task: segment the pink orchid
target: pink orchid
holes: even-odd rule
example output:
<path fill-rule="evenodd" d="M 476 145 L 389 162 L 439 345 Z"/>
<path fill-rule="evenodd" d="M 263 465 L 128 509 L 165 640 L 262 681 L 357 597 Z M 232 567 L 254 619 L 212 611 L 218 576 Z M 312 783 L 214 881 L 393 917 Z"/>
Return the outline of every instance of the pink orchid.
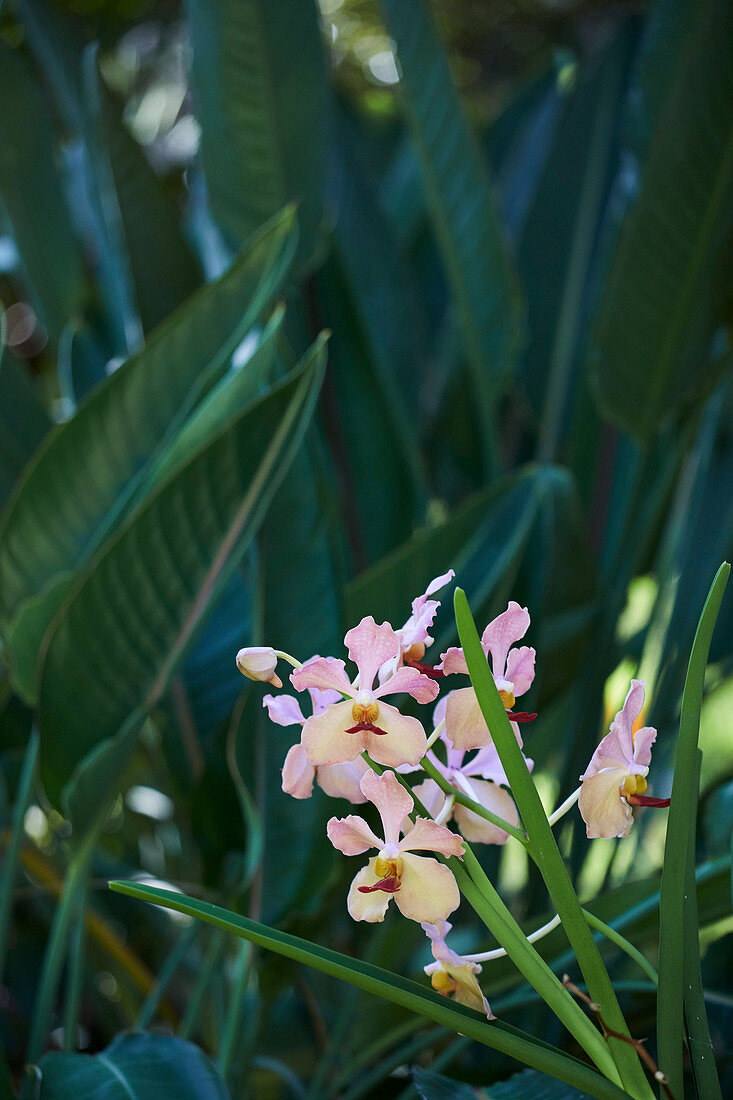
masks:
<path fill-rule="evenodd" d="M 634 726 L 643 709 L 645 689 L 644 681 L 632 680 L 623 707 L 616 715 L 607 734 L 598 745 L 584 774 L 580 776 L 581 788 L 579 807 L 589 838 L 627 837 L 633 824 L 631 805 L 667 806 L 669 799 L 652 799 L 644 796 L 651 757 L 651 747 L 658 734 L 653 727 L 643 727 L 634 731 Z"/>
<path fill-rule="evenodd" d="M 505 611 L 488 624 L 482 636 L 481 643 L 486 657 L 491 656 L 491 667 L 495 682 L 507 711 L 511 712 L 517 698 L 529 690 L 534 678 L 535 650 L 526 646 L 512 648 L 525 634 L 530 624 L 529 611 L 512 600 Z M 491 744 L 491 734 L 481 712 L 473 687 L 467 687 L 451 692 L 446 711 L 446 733 L 456 748 L 468 750 Z M 442 655 L 443 674 L 469 673 L 462 648 L 453 647 Z M 522 743 L 517 722 L 531 720 L 535 715 L 509 713 L 520 747 Z"/>
<path fill-rule="evenodd" d="M 446 936 L 453 926 L 447 921 L 432 923 L 422 923 L 422 927 L 431 941 L 431 948 L 435 961 L 425 966 L 424 971 L 431 979 L 431 985 L 438 992 L 485 1015 L 489 1021 L 496 1018 L 492 1012 L 489 1003 L 481 991 L 477 978 L 482 968 L 479 964 L 456 953 L 446 944 Z"/>
<path fill-rule="evenodd" d="M 395 706 L 384 702 L 384 696 L 397 693 L 409 693 L 420 703 L 433 702 L 438 692 L 437 683 L 414 668 L 401 667 L 377 689 L 373 687 L 379 668 L 400 653 L 400 639 L 389 623 L 377 624 L 371 616 L 365 618 L 344 636 L 350 659 L 357 665 L 358 677 L 352 684 L 345 672 L 345 661 L 331 657 L 313 657 L 290 675 L 297 691 L 314 688 L 335 690 L 343 700 L 331 703 L 323 712 L 307 719 L 303 728 L 302 743 L 313 766 L 338 764 L 353 760 L 365 749 L 379 764 L 395 767 L 405 764 L 416 765 L 426 750 L 426 734 L 419 720 L 402 714 Z"/>
<path fill-rule="evenodd" d="M 520 820 L 511 794 L 503 788 L 509 784 L 497 751 L 493 743 L 482 748 L 469 760 L 465 761 L 466 751 L 451 746 L 446 737 L 442 736 L 446 758 L 445 764 L 431 749 L 427 754 L 432 763 L 450 784 L 511 824 L 518 825 Z M 465 839 L 471 842 L 491 844 L 505 844 L 509 833 L 456 802 L 445 821 L 454 820 Z M 414 788 L 414 794 L 434 818 L 441 809 L 446 796 L 435 780 L 429 778 Z M 434 714 L 434 721 L 437 726 L 444 716 L 448 697 L 444 697 L 437 705 Z M 532 760 L 527 760 L 529 767 L 533 765 Z"/>
<path fill-rule="evenodd" d="M 358 786 L 369 765 L 359 757 L 347 763 L 315 767 L 309 760 L 302 741 L 293 745 L 287 753 L 282 770 L 282 787 L 285 792 L 299 799 L 311 798 L 314 778 L 327 795 L 346 799 L 355 805 L 367 801 Z M 263 704 L 267 709 L 271 720 L 280 726 L 304 725 L 306 719 L 301 710 L 299 701 L 293 696 L 283 694 L 278 696 L 268 695 L 264 697 Z M 330 705 L 342 699 L 340 693 L 333 690 L 310 689 L 313 714 L 321 714 Z"/>
<path fill-rule="evenodd" d="M 442 671 L 422 663 L 426 650 L 434 641 L 429 632 L 441 602 L 429 598 L 448 584 L 455 576 L 454 570 L 450 569 L 430 582 L 423 594 L 413 599 L 411 606 L 411 614 L 407 621 L 396 632 L 400 640 L 400 653 L 380 668 L 379 677 L 381 683 L 395 672 L 399 666 L 403 664 L 413 667 L 435 678 L 442 678 Z"/>
<path fill-rule="evenodd" d="M 409 817 L 414 805 L 412 797 L 391 771 L 378 776 L 370 770 L 360 782 L 363 795 L 376 806 L 382 819 L 384 839 L 380 839 L 360 816 L 350 815 L 343 819 L 332 818 L 327 825 L 327 834 L 333 846 L 346 855 L 359 855 L 375 847 L 378 853 L 357 873 L 350 887 L 347 904 L 352 919 L 370 922 L 382 922 L 392 896 L 403 915 L 413 920 L 433 923 L 444 919 L 459 906 L 460 895 L 453 875 L 449 868 L 432 857 L 418 856 L 414 852 L 427 850 L 461 858 L 464 850 L 461 838 L 433 821 L 419 818 L 412 824 Z M 400 833 L 404 828 L 406 833 L 400 840 Z"/>

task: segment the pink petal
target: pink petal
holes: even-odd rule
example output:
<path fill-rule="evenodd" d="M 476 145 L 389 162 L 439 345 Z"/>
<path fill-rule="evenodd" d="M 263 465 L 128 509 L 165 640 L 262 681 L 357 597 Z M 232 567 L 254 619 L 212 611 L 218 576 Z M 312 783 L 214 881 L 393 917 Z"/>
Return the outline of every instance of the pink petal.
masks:
<path fill-rule="evenodd" d="M 419 702 L 424 703 L 432 702 L 437 696 L 439 692 L 439 686 L 436 681 L 420 672 L 415 668 L 407 666 L 402 666 L 377 689 L 373 693 L 375 698 L 380 698 L 385 695 L 405 692 L 409 694 Z"/>
<path fill-rule="evenodd" d="M 367 886 L 372 886 L 380 880 L 373 869 L 377 858 L 373 857 L 365 867 L 360 870 L 352 881 L 347 900 L 347 908 L 350 915 L 354 920 L 372 923 L 383 921 L 390 899 L 393 895 L 379 891 L 371 893 L 361 893 L 358 887 Z"/>
<path fill-rule="evenodd" d="M 372 848 L 382 849 L 382 840 L 375 835 L 364 819 L 356 815 L 350 815 L 343 819 L 331 818 L 327 824 L 327 835 L 333 846 L 344 854 L 350 856 L 362 854 Z"/>
<path fill-rule="evenodd" d="M 404 852 L 424 850 L 437 852 L 446 856 L 456 856 L 461 859 L 465 850 L 461 837 L 453 833 L 445 827 L 425 818 L 417 818 L 413 826 L 399 843 L 400 852 Z"/>
<path fill-rule="evenodd" d="M 359 671 L 359 686 L 362 691 L 370 691 L 380 666 L 393 657 L 399 655 L 401 649 L 398 636 L 389 623 L 377 624 L 371 615 L 362 619 L 358 625 L 347 632 L 345 639 L 350 659 L 356 664 Z"/>
<path fill-rule="evenodd" d="M 497 750 L 493 742 L 481 748 L 472 759 L 461 769 L 467 777 L 479 776 L 495 783 L 509 785 L 506 775 Z"/>
<path fill-rule="evenodd" d="M 457 804 L 454 810 L 455 820 L 466 840 L 470 843 L 505 844 L 510 834 L 465 807 Z M 511 794 L 496 783 L 473 779 L 470 783 L 478 802 L 486 808 L 511 824 L 519 825 L 519 816 Z"/>
<path fill-rule="evenodd" d="M 361 757 L 357 757 L 353 761 L 330 766 L 320 766 L 317 770 L 317 782 L 326 795 L 337 798 L 343 798 L 354 804 L 362 804 L 367 801 L 360 789 L 360 782 L 369 767 Z"/>
<path fill-rule="evenodd" d="M 435 707 L 433 713 L 433 721 L 434 727 L 437 727 L 445 717 L 447 698 L 445 695 L 440 698 Z"/>
<path fill-rule="evenodd" d="M 286 756 L 282 771 L 282 790 L 296 798 L 301 799 L 309 798 L 312 794 L 315 767 L 309 761 L 302 743 L 292 745 Z"/>
<path fill-rule="evenodd" d="M 650 764 L 651 760 L 651 748 L 656 739 L 657 733 L 656 729 L 652 727 L 643 727 L 635 731 L 633 736 L 634 750 L 634 758 L 637 765 L 641 765 L 647 768 Z"/>
<path fill-rule="evenodd" d="M 312 688 L 308 690 L 312 703 L 312 713 L 316 715 L 323 713 L 326 708 L 333 703 L 342 701 L 343 697 L 342 692 L 332 689 L 324 689 Z"/>
<path fill-rule="evenodd" d="M 425 754 L 427 743 L 426 734 L 419 720 L 401 714 L 397 708 L 380 699 L 379 704 L 379 715 L 375 724 L 384 734 L 377 734 L 367 731 L 360 734 L 364 748 L 375 761 L 385 766 L 397 768 L 403 765 L 416 766 Z"/>
<path fill-rule="evenodd" d="M 452 569 L 446 573 L 433 579 L 428 586 L 424 594 L 414 599 L 411 606 L 411 616 L 399 631 L 401 644 L 404 649 L 416 644 L 430 645 L 433 639 L 428 635 L 436 613 L 440 605 L 439 601 L 430 600 L 429 597 L 446 585 L 456 575 Z"/>
<path fill-rule="evenodd" d="M 633 823 L 633 816 L 631 808 L 620 796 L 620 787 L 628 773 L 622 768 L 610 768 L 583 780 L 579 803 L 579 808 L 584 821 L 588 838 L 602 838 L 623 837 L 629 834 Z"/>
<path fill-rule="evenodd" d="M 285 727 L 297 724 L 303 724 L 304 718 L 298 700 L 293 696 L 285 694 L 277 696 L 267 694 L 263 699 L 263 705 L 267 708 L 270 719 L 275 723 Z"/>
<path fill-rule="evenodd" d="M 523 646 L 510 651 L 507 658 L 506 671 L 506 679 L 513 683 L 513 694 L 517 698 L 526 693 L 529 689 L 534 679 L 535 671 L 535 650 L 530 647 Z"/>
<path fill-rule="evenodd" d="M 345 662 L 339 658 L 314 656 L 304 663 L 301 669 L 295 669 L 290 677 L 292 684 L 298 691 L 314 688 L 324 690 L 330 689 L 349 696 L 353 695 L 352 686 L 345 671 Z"/>
<path fill-rule="evenodd" d="M 473 688 L 468 687 L 452 691 L 447 698 L 446 713 L 446 734 L 456 748 L 466 751 L 484 746 L 491 742 L 491 736 L 481 711 Z"/>
<path fill-rule="evenodd" d="M 521 608 L 519 604 L 514 601 L 510 601 L 506 611 L 499 615 L 486 627 L 481 640 L 485 652 L 490 652 L 492 659 L 492 670 L 495 677 L 504 678 L 509 648 L 524 636 L 530 624 L 530 616 L 527 608 Z"/>
<path fill-rule="evenodd" d="M 616 767 L 624 769 L 627 774 L 641 774 L 644 766 L 635 754 L 635 743 L 632 727 L 642 708 L 644 697 L 644 682 L 633 679 L 622 708 L 615 716 L 609 731 L 598 745 L 585 772 L 581 777 L 581 781 L 591 777 L 606 769 Z M 650 757 L 650 749 L 653 739 L 649 740 L 649 735 L 645 734 L 640 741 L 641 751 Z"/>
<path fill-rule="evenodd" d="M 442 971 L 448 974 L 456 983 L 456 987 L 453 993 L 448 995 L 457 1002 L 484 1014 L 489 1021 L 496 1018 L 492 1012 L 489 1003 L 483 994 L 478 983 L 477 974 L 481 971 L 481 967 L 477 964 L 463 960 L 461 956 L 456 956 L 458 962 L 442 961 L 437 961 L 425 967 L 425 973 L 431 976 L 438 971 Z"/>
<path fill-rule="evenodd" d="M 644 704 L 645 684 L 642 680 L 632 679 L 631 684 L 626 696 L 622 709 L 617 713 L 611 726 L 611 730 L 617 733 L 619 743 L 626 759 L 632 762 L 634 755 L 634 741 L 632 731 L 634 723 L 641 713 Z"/>
<path fill-rule="evenodd" d="M 315 766 L 339 764 L 355 759 L 364 748 L 362 734 L 350 734 L 345 731 L 353 725 L 352 701 L 347 701 L 330 705 L 322 714 L 312 716 L 305 721 L 301 739 L 310 760 Z"/>
<path fill-rule="evenodd" d="M 455 577 L 455 571 L 450 568 L 447 572 L 433 579 L 429 584 L 425 592 L 425 597 L 430 596 L 444 587 Z"/>
<path fill-rule="evenodd" d="M 435 959 L 452 962 L 457 961 L 460 957 L 451 949 L 447 945 L 445 941 L 448 934 L 452 928 L 452 924 L 447 921 L 440 921 L 434 924 L 426 922 L 422 922 L 421 926 L 431 942 L 431 949 Z"/>
<path fill-rule="evenodd" d="M 460 894 L 454 877 L 450 869 L 431 857 L 418 856 L 411 853 L 403 853 L 400 880 L 400 889 L 394 894 L 395 902 L 405 917 L 420 922 L 435 923 L 446 919 L 460 905 Z"/>
<path fill-rule="evenodd" d="M 456 647 L 451 647 L 446 652 L 441 655 L 441 659 L 443 672 L 447 675 L 454 674 L 468 674 L 467 666 L 462 648 Z"/>
<path fill-rule="evenodd" d="M 383 821 L 385 844 L 393 844 L 398 841 L 402 824 L 413 808 L 413 800 L 411 796 L 400 783 L 392 772 L 388 771 L 379 776 L 369 768 L 361 780 L 361 791 L 377 808 Z M 378 847 L 382 847 L 381 842 Z"/>
<path fill-rule="evenodd" d="M 427 779 L 413 788 L 413 793 L 415 797 L 422 805 L 429 814 L 434 817 L 440 810 L 444 804 L 446 796 L 436 782 L 431 779 Z"/>

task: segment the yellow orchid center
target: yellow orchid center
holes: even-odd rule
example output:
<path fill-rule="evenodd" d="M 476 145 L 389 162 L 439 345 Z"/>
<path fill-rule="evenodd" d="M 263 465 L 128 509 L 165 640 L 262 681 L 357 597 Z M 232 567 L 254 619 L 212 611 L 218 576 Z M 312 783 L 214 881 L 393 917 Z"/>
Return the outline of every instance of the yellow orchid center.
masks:
<path fill-rule="evenodd" d="M 625 796 L 631 796 L 641 794 L 647 789 L 647 781 L 642 775 L 628 775 L 621 786 L 621 793 Z"/>
<path fill-rule="evenodd" d="M 448 996 L 456 991 L 458 987 L 456 979 L 445 970 L 440 969 L 435 971 L 430 975 L 432 988 L 443 995 Z"/>
<path fill-rule="evenodd" d="M 377 703 L 367 691 L 359 694 L 353 702 L 352 711 L 352 715 L 353 719 L 356 724 L 374 724 L 379 716 L 379 707 Z"/>
<path fill-rule="evenodd" d="M 402 860 L 398 858 L 385 859 L 377 857 L 374 867 L 375 874 L 381 879 L 388 878 L 395 878 L 399 880 L 402 868 Z"/>
<path fill-rule="evenodd" d="M 499 693 L 500 698 L 506 710 L 511 710 L 515 703 L 515 696 L 512 692 L 508 692 L 504 690 L 500 690 Z"/>

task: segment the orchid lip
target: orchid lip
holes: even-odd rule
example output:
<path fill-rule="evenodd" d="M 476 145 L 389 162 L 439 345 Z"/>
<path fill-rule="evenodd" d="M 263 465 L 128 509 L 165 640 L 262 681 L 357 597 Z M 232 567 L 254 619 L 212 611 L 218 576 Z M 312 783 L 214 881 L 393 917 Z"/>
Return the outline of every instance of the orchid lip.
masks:
<path fill-rule="evenodd" d="M 417 661 L 406 659 L 405 662 L 406 665 L 415 669 L 421 673 L 433 679 L 442 679 L 445 675 L 444 671 L 436 666 Z"/>
<path fill-rule="evenodd" d="M 382 736 L 386 736 L 387 732 L 377 727 L 369 722 L 358 722 L 353 726 L 346 729 L 346 732 L 351 734 L 366 731 Z"/>
<path fill-rule="evenodd" d="M 519 723 L 527 723 L 537 719 L 537 712 L 512 712 L 511 710 L 507 710 L 507 716 L 511 721 Z"/>
<path fill-rule="evenodd" d="M 370 886 L 358 886 L 358 891 L 362 893 L 370 893 L 378 891 L 383 891 L 390 894 L 396 893 L 400 888 L 400 879 L 396 876 L 389 876 Z"/>
<path fill-rule="evenodd" d="M 670 806 L 670 798 L 656 798 L 649 796 L 637 794 L 625 796 L 627 802 L 632 805 L 637 806 L 643 806 L 657 808 L 664 808 Z"/>

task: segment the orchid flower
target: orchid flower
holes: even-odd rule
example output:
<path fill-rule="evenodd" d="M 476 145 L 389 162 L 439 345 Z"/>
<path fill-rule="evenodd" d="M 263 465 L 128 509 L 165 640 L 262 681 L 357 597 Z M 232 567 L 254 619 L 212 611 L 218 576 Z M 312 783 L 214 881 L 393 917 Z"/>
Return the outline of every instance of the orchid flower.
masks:
<path fill-rule="evenodd" d="M 465 760 L 466 752 L 451 746 L 444 734 L 441 739 L 445 745 L 445 763 L 430 749 L 427 754 L 429 760 L 451 785 L 511 824 L 518 825 L 519 819 L 515 804 L 509 792 L 503 788 L 510 784 L 493 743 L 481 748 L 470 760 Z M 456 802 L 445 820 L 454 820 L 465 839 L 471 842 L 491 844 L 505 844 L 509 833 Z M 434 818 L 445 802 L 445 795 L 435 780 L 428 778 L 414 788 L 414 794 Z M 448 695 L 439 701 L 434 712 L 434 721 L 437 726 L 445 716 Z M 531 770 L 532 760 L 526 760 Z"/>
<path fill-rule="evenodd" d="M 403 664 L 414 667 L 428 675 L 437 678 L 443 677 L 442 671 L 422 663 L 426 650 L 434 642 L 429 632 L 441 602 L 429 598 L 448 584 L 455 576 L 455 571 L 451 569 L 430 582 L 423 594 L 413 599 L 411 606 L 411 614 L 403 626 L 396 631 L 400 641 L 400 653 L 384 665 L 379 672 L 380 683 L 395 673 L 398 667 Z"/>
<path fill-rule="evenodd" d="M 343 701 L 330 703 L 323 712 L 307 719 L 303 728 L 302 743 L 312 766 L 333 765 L 353 760 L 365 749 L 378 764 L 396 767 L 403 764 L 416 765 L 426 750 L 427 738 L 419 719 L 402 715 L 396 707 L 383 701 L 385 695 L 408 692 L 420 703 L 433 702 L 439 690 L 435 681 L 413 668 L 401 667 L 381 685 L 374 690 L 374 681 L 381 666 L 399 654 L 401 645 L 398 635 L 388 623 L 377 624 L 371 616 L 365 618 L 344 636 L 350 658 L 357 666 L 358 678 L 351 682 L 346 673 L 344 661 L 336 658 L 315 656 L 291 674 L 291 682 L 298 691 L 314 688 L 339 692 Z"/>
<path fill-rule="evenodd" d="M 491 656 L 492 673 L 501 698 L 509 713 L 514 705 L 517 698 L 529 690 L 534 678 L 535 649 L 528 647 L 512 648 L 525 634 L 530 624 L 529 611 L 512 600 L 505 611 L 488 624 L 482 636 L 481 643 L 486 657 Z M 469 750 L 491 744 L 491 734 L 481 712 L 473 687 L 467 687 L 451 692 L 446 709 L 446 733 L 457 749 Z M 442 667 L 444 674 L 469 673 L 462 648 L 453 647 L 442 655 Z M 521 747 L 522 742 L 517 722 L 531 720 L 532 715 L 510 713 L 513 729 Z"/>
<path fill-rule="evenodd" d="M 633 823 L 632 805 L 664 806 L 669 804 L 669 799 L 652 799 L 644 796 L 651 757 L 651 747 L 658 733 L 653 727 L 644 727 L 634 730 L 634 726 L 643 709 L 645 689 L 644 681 L 632 680 L 623 707 L 616 715 L 607 734 L 598 745 L 584 774 L 580 776 L 581 784 L 579 808 L 585 824 L 588 838 L 607 838 L 628 836 Z"/>
<path fill-rule="evenodd" d="M 285 792 L 298 799 L 304 799 L 312 796 L 314 778 L 327 796 L 344 798 L 354 804 L 363 804 L 366 800 L 360 789 L 359 783 L 369 766 L 359 757 L 347 763 L 315 767 L 309 760 L 302 742 L 298 742 L 291 747 L 286 755 L 282 771 L 282 787 Z M 278 696 L 266 695 L 262 701 L 272 721 L 281 726 L 304 725 L 306 719 L 301 710 L 300 703 L 294 696 L 284 694 Z M 309 689 L 313 714 L 320 714 L 331 704 L 341 700 L 341 694 L 334 690 Z"/>
<path fill-rule="evenodd" d="M 278 657 L 273 647 L 246 647 L 239 650 L 236 657 L 236 663 L 240 672 L 249 679 L 255 681 L 268 682 L 279 688 L 283 687 L 282 682 L 276 672 Z"/>
<path fill-rule="evenodd" d="M 391 771 L 378 776 L 371 770 L 362 777 L 361 788 L 363 795 L 376 806 L 382 819 L 384 839 L 380 839 L 360 816 L 350 815 L 343 819 L 332 818 L 327 825 L 327 834 L 332 844 L 345 855 L 358 855 L 376 847 L 377 853 L 356 875 L 349 890 L 347 908 L 353 919 L 370 922 L 382 922 L 392 897 L 403 915 L 413 920 L 434 923 L 444 919 L 459 906 L 460 894 L 451 870 L 434 858 L 413 854 L 425 850 L 462 858 L 464 848 L 460 837 L 431 820 L 419 818 L 412 824 L 409 817 L 414 805 L 412 797 Z M 404 829 L 406 834 L 400 840 L 400 832 Z"/>
<path fill-rule="evenodd" d="M 496 1018 L 492 1012 L 489 1003 L 483 994 L 478 983 L 477 976 L 482 970 L 480 964 L 465 958 L 448 947 L 445 939 L 452 926 L 448 921 L 442 921 L 433 923 L 422 922 L 422 927 L 431 941 L 431 948 L 435 961 L 425 966 L 423 971 L 430 976 L 432 987 L 438 992 L 462 1004 L 486 1015 L 488 1021 Z"/>

